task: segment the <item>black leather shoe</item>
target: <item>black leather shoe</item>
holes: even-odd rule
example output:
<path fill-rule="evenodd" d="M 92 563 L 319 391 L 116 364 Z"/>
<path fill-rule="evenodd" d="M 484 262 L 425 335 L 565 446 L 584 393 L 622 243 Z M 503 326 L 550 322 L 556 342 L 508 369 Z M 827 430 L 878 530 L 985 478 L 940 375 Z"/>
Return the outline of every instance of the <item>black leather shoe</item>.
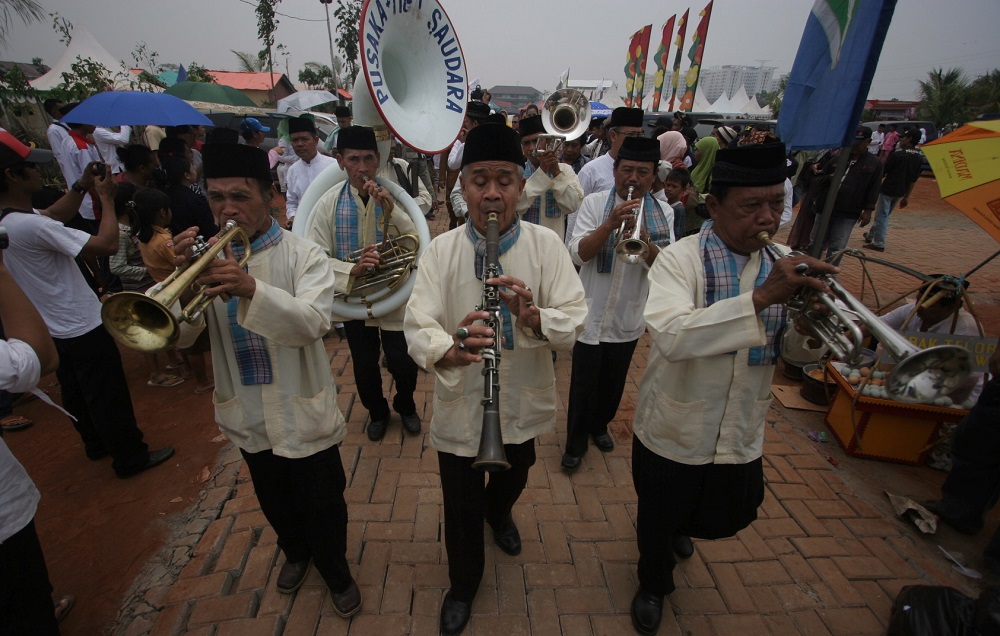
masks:
<path fill-rule="evenodd" d="M 96 446 L 91 447 L 86 447 L 85 451 L 87 458 L 93 461 L 97 461 L 105 457 L 109 454 L 107 450 L 102 446 Z"/>
<path fill-rule="evenodd" d="M 276 584 L 277 592 L 285 594 L 289 594 L 294 592 L 300 588 L 304 581 L 308 572 L 310 564 L 310 558 L 303 561 L 295 563 L 287 561 L 284 563 L 279 572 Z"/>
<path fill-rule="evenodd" d="M 614 441 L 608 433 L 604 433 L 600 435 L 593 436 L 593 442 L 598 449 L 603 452 L 611 452 L 614 448 Z"/>
<path fill-rule="evenodd" d="M 693 554 L 694 551 L 693 544 L 689 536 L 676 535 L 671 538 L 671 544 L 673 551 L 677 557 L 684 559 L 690 558 Z"/>
<path fill-rule="evenodd" d="M 362 598 L 360 590 L 355 581 L 352 580 L 350 584 L 346 590 L 339 594 L 332 594 L 332 602 L 338 615 L 344 618 L 348 618 L 360 611 L 362 604 Z"/>
<path fill-rule="evenodd" d="M 388 417 L 377 420 L 371 420 L 366 430 L 368 438 L 372 441 L 380 441 L 385 435 L 388 423 Z"/>
<path fill-rule="evenodd" d="M 421 431 L 421 418 L 415 413 L 407 415 L 401 415 L 403 427 L 409 434 L 419 434 Z"/>
<path fill-rule="evenodd" d="M 519 532 L 513 519 L 509 513 L 501 524 L 499 528 L 493 528 L 494 541 L 501 550 L 507 554 L 513 556 L 520 554 L 522 547 Z"/>
<path fill-rule="evenodd" d="M 471 604 L 457 600 L 451 597 L 450 592 L 445 597 L 441 609 L 440 621 L 441 633 L 445 636 L 455 636 L 462 633 L 468 622 L 471 614 Z"/>
<path fill-rule="evenodd" d="M 124 479 L 138 474 L 161 464 L 171 457 L 174 454 L 175 450 L 171 445 L 157 450 L 149 452 L 146 462 L 140 466 L 133 468 L 117 472 L 117 476 Z"/>
<path fill-rule="evenodd" d="M 572 472 L 579 468 L 582 462 L 582 457 L 570 455 L 569 453 L 564 453 L 561 460 L 561 465 L 563 469 L 569 472 Z"/>
<path fill-rule="evenodd" d="M 630 612 L 634 628 L 640 633 L 647 636 L 656 634 L 661 621 L 663 601 L 661 596 L 654 595 L 639 588 L 632 602 Z"/>
<path fill-rule="evenodd" d="M 885 247 L 876 245 L 872 243 L 866 243 L 863 245 L 863 249 L 867 249 L 881 252 L 885 252 Z"/>
<path fill-rule="evenodd" d="M 341 340 L 345 339 L 346 337 L 346 330 L 344 326 L 343 325 L 339 325 L 335 327 L 336 332 Z"/>

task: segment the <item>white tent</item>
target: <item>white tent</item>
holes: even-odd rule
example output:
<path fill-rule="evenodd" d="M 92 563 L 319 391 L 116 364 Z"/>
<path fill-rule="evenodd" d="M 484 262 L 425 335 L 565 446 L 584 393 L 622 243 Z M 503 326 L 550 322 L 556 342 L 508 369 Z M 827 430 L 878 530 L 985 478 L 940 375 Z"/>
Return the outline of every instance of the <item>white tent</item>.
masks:
<path fill-rule="evenodd" d="M 712 112 L 720 114 L 731 114 L 735 112 L 725 92 L 723 92 L 720 96 L 711 106 L 709 110 Z"/>
<path fill-rule="evenodd" d="M 740 85 L 739 90 L 729 99 L 732 109 L 736 112 L 748 112 L 748 104 L 750 103 L 751 99 L 746 90 L 745 85 Z"/>
<path fill-rule="evenodd" d="M 63 82 L 62 73 L 72 73 L 71 66 L 76 62 L 78 57 L 100 63 L 109 70 L 113 76 L 120 75 L 123 71 L 122 62 L 109 53 L 86 29 L 78 25 L 72 29 L 72 40 L 58 61 L 51 67 L 50 71 L 30 82 L 31 86 L 36 90 L 43 91 L 51 90 Z"/>
<path fill-rule="evenodd" d="M 705 96 L 701 86 L 696 89 L 695 98 L 691 110 L 693 112 L 712 112 L 712 106 Z"/>
<path fill-rule="evenodd" d="M 773 114 L 769 106 L 759 104 L 755 96 L 748 106 L 748 114 L 753 115 L 761 115 L 769 117 L 773 117 Z"/>

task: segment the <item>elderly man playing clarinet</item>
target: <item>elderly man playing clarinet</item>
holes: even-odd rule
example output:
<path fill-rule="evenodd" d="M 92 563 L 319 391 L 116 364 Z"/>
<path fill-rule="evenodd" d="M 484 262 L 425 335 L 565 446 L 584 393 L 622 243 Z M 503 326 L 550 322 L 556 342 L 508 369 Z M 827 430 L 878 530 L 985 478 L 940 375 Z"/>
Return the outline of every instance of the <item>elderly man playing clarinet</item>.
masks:
<path fill-rule="evenodd" d="M 783 257 L 762 240 L 777 231 L 784 205 L 785 147 L 780 143 L 719 150 L 712 174 L 712 187 L 705 201 L 712 216 L 699 232 L 670 245 L 660 253 L 649 272 L 650 289 L 644 315 L 653 342 L 647 369 L 641 381 L 633 437 L 633 479 L 638 498 L 637 527 L 639 586 L 630 609 L 633 625 L 640 634 L 655 634 L 660 624 L 664 595 L 674 591 L 672 573 L 675 563 L 668 537 L 680 535 L 711 539 L 731 536 L 751 523 L 764 496 L 762 456 L 765 417 L 771 400 L 770 387 L 778 352 L 780 331 L 786 326 L 784 302 L 804 286 L 827 292 L 824 282 L 807 273 L 834 274 L 838 268 L 806 256 Z"/>
<path fill-rule="evenodd" d="M 495 541 L 502 551 L 515 556 L 521 549 L 520 537 L 511 512 L 527 481 L 528 471 L 535 461 L 534 437 L 554 429 L 557 397 L 550 350 L 570 350 L 588 314 L 583 289 L 568 254 L 558 236 L 548 229 L 519 220 L 516 208 L 524 187 L 523 160 L 516 132 L 501 124 L 486 124 L 469 131 L 463 157 L 461 181 L 469 209 L 469 223 L 433 239 L 422 257 L 404 319 L 404 331 L 410 354 L 419 365 L 435 375 L 434 413 L 430 425 L 430 440 L 438 454 L 445 520 L 445 538 L 451 587 L 441 606 L 441 632 L 458 635 L 465 628 L 484 568 L 483 520 L 490 524 Z M 498 366 L 499 386 L 488 387 L 498 408 L 503 452 L 511 468 L 486 476 L 473 466 L 484 427 L 484 367 L 487 363 Z M 498 291 L 499 333 L 480 323 L 498 316 L 470 308 L 484 305 Z M 495 215 L 496 234 L 492 249 L 487 246 L 488 218 Z M 498 263 L 487 262 L 487 254 L 499 252 Z M 484 275 L 496 270 L 495 278 Z"/>

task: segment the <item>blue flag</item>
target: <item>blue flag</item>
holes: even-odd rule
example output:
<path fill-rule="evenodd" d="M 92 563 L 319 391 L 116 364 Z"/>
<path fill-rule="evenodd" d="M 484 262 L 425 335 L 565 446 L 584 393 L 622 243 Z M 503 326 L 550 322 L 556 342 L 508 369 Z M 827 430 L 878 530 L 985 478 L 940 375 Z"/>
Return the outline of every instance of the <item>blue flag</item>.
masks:
<path fill-rule="evenodd" d="M 187 80 L 188 73 L 182 63 L 179 66 L 176 82 L 182 82 Z"/>
<path fill-rule="evenodd" d="M 777 124 L 778 134 L 790 150 L 845 147 L 852 144 L 897 0 L 816 0 L 806 24 L 784 96 Z"/>

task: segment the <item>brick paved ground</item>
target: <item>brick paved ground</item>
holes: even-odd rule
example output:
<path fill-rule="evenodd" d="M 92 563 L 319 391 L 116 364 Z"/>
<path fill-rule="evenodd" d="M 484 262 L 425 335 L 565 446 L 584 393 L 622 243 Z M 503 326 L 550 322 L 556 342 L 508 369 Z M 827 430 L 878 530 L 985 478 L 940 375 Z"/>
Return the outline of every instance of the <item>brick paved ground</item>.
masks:
<path fill-rule="evenodd" d="M 441 599 L 448 586 L 436 457 L 425 436 L 405 437 L 396 419 L 382 443 L 370 443 L 362 432 L 367 415 L 358 402 L 346 342 L 327 341 L 342 408 L 350 424 L 341 452 L 348 478 L 349 525 L 348 558 L 364 595 L 363 611 L 349 622 L 337 617 L 322 581 L 314 570 L 295 596 L 277 595 L 273 582 L 283 560 L 258 505 L 246 470 L 235 448 L 224 452 L 199 502 L 189 512 L 186 525 L 138 579 L 114 631 L 126 634 L 358 634 L 436 634 Z M 678 590 L 670 596 L 660 634 L 883 634 L 892 600 L 902 586 L 917 583 L 951 585 L 975 596 L 977 588 L 950 568 L 926 539 L 892 515 L 877 483 L 864 477 L 864 460 L 850 460 L 859 471 L 829 462 L 830 446 L 818 446 L 805 437 L 804 428 L 821 426 L 822 414 L 787 410 L 776 403 L 768 416 L 765 443 L 766 496 L 757 521 L 730 540 L 696 541 L 696 554 L 677 569 Z M 636 587 L 635 500 L 630 471 L 631 426 L 638 382 L 646 365 L 649 343 L 645 336 L 636 351 L 626 393 L 612 431 L 619 446 L 606 456 L 592 449 L 581 470 L 569 477 L 559 469 L 570 368 L 570 354 L 560 353 L 557 368 L 560 403 L 557 432 L 538 438 L 538 461 L 514 513 L 525 546 L 520 557 L 508 557 L 487 541 L 487 568 L 467 634 L 632 634 L 628 608 Z M 913 264 L 926 271 L 929 254 L 937 271 L 964 272 L 997 246 L 956 213 L 943 218 L 914 211 L 893 229 L 888 258 Z M 999 331 L 1000 264 L 994 263 L 977 276 L 976 299 L 992 333 Z M 432 378 L 422 373 L 416 399 L 426 423 L 431 418 Z M 887 287 L 903 291 L 909 283 L 900 276 L 885 274 Z M 918 467 L 927 483 L 930 491 L 940 482 L 940 474 Z M 891 472 L 893 467 L 878 463 L 878 470 Z"/>

